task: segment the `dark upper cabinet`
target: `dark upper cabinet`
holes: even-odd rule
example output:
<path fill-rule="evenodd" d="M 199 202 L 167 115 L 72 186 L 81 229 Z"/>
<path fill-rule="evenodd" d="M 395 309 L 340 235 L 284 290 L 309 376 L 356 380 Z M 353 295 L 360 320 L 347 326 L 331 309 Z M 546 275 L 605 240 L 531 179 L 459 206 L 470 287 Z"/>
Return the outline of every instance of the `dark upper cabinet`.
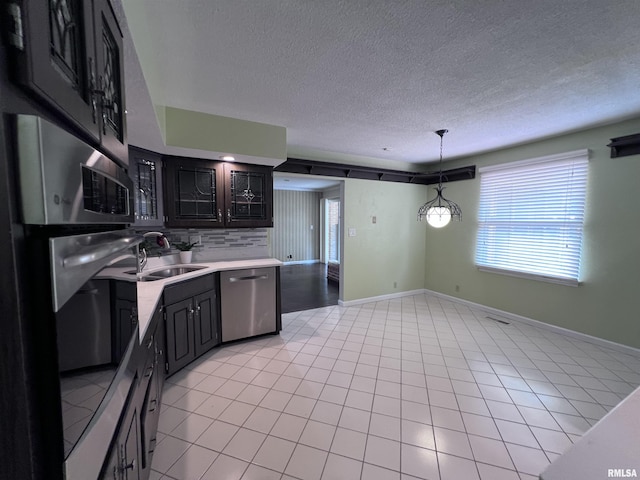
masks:
<path fill-rule="evenodd" d="M 91 82 L 95 84 L 94 95 L 99 106 L 100 116 L 99 123 L 101 127 L 101 145 L 107 151 L 122 159 L 127 159 L 126 123 L 125 106 L 123 38 L 113 10 L 108 0 L 93 0 L 93 20 L 95 39 L 95 75 L 90 71 Z"/>
<path fill-rule="evenodd" d="M 271 167 L 232 163 L 225 163 L 224 167 L 225 173 L 225 188 L 226 226 L 231 228 L 236 227 L 273 227 L 272 213 L 273 195 L 273 180 Z"/>
<path fill-rule="evenodd" d="M 163 197 L 162 172 L 162 159 L 159 154 L 135 147 L 129 145 L 129 174 L 134 183 L 134 204 L 135 218 L 134 227 L 149 227 L 162 225 L 164 220 L 164 214 L 162 198 Z"/>
<path fill-rule="evenodd" d="M 197 159 L 174 157 L 165 157 L 165 204 L 166 226 L 171 227 L 202 227 L 209 228 L 219 226 L 224 226 L 223 185 L 223 178 L 224 174 L 221 162 Z"/>
<path fill-rule="evenodd" d="M 123 52 L 122 34 L 110 4 L 108 0 L 22 0 L 8 3 L 11 21 L 9 37 L 14 55 L 16 80 L 27 88 L 83 133 L 95 145 L 125 164 L 127 160 Z"/>
<path fill-rule="evenodd" d="M 164 157 L 165 177 L 165 204 L 166 226 L 171 227 L 202 227 L 207 228 L 224 227 L 229 228 L 252 227 L 273 227 L 272 209 L 273 197 L 273 187 L 272 168 L 270 167 L 196 159 L 175 157 Z"/>

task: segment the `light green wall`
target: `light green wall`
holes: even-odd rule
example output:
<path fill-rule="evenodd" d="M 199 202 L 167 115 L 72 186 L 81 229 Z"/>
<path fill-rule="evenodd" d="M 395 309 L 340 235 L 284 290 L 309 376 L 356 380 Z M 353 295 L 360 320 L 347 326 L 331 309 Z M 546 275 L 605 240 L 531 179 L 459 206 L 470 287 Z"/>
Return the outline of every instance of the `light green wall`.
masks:
<path fill-rule="evenodd" d="M 226 117 L 166 106 L 164 110 L 165 141 L 167 146 L 181 147 L 223 152 L 283 160 L 287 159 L 286 131 L 285 127 L 278 126 Z"/>
<path fill-rule="evenodd" d="M 156 118 L 161 134 L 164 143 L 166 144 L 166 107 L 159 105 L 154 105 L 154 109 Z"/>
<path fill-rule="evenodd" d="M 474 180 L 455 182 L 446 185 L 445 196 L 460 204 L 463 212 L 463 221 L 439 230 L 429 228 L 426 237 L 425 270 L 425 288 L 608 340 L 640 348 L 640 218 L 638 194 L 640 190 L 640 155 L 611 159 L 608 144 L 612 138 L 640 132 L 640 119 L 613 125 L 592 129 L 518 147 L 448 163 L 445 168 L 474 164 L 478 167 L 586 148 L 590 149 L 590 157 L 581 286 L 571 287 L 477 271 L 474 265 L 474 256 L 480 181 L 479 176 Z M 435 194 L 430 187 L 429 199 Z"/>
<path fill-rule="evenodd" d="M 346 301 L 424 288 L 425 242 L 426 231 L 425 224 L 416 221 L 417 210 L 426 200 L 426 187 L 418 185 L 351 179 L 346 179 L 344 187 L 344 230 L 343 241 L 344 255 L 343 300 Z M 348 236 L 349 228 L 356 228 L 356 236 L 352 237 Z M 376 224 L 372 223 L 372 216 L 376 216 Z M 394 289 L 394 281 L 398 284 Z"/>

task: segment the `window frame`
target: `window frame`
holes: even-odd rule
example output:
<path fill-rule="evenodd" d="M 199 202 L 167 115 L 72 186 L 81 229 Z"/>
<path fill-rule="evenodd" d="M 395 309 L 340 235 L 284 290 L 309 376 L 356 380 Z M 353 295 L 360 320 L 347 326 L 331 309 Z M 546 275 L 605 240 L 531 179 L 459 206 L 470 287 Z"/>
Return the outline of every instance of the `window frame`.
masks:
<path fill-rule="evenodd" d="M 480 271 L 565 285 L 576 286 L 581 284 L 581 271 L 583 251 L 588 187 L 589 149 L 582 149 L 563 153 L 487 166 L 478 168 L 480 179 L 480 192 L 474 263 Z M 570 209 L 565 206 L 565 216 L 550 220 L 534 210 L 535 214 L 531 215 L 532 210 L 526 210 L 525 217 L 522 207 L 529 203 L 536 208 L 538 200 L 529 197 L 512 195 L 515 199 L 509 212 L 516 213 L 515 218 L 496 220 L 497 213 L 492 218 L 488 218 L 491 202 L 488 188 L 492 188 L 502 194 L 500 188 L 509 189 L 508 182 L 513 182 L 519 175 L 521 180 L 528 180 L 528 171 L 537 168 L 552 167 L 554 163 L 560 168 L 566 169 L 567 163 L 580 169 L 573 186 L 579 188 L 578 193 L 571 192 L 572 198 L 582 202 L 574 209 Z M 573 228 L 572 240 L 579 240 L 570 248 L 577 249 L 577 255 L 573 254 L 574 261 L 570 275 L 551 271 L 539 271 L 546 267 L 552 267 L 552 262 L 542 262 L 538 271 L 528 271 L 519 269 L 517 264 L 512 268 L 508 268 L 509 261 L 491 264 L 490 256 L 504 257 L 506 251 L 510 245 L 522 241 L 535 241 L 531 234 L 526 233 L 527 229 L 535 234 L 542 232 L 542 227 L 548 227 L 549 233 L 548 238 L 557 240 L 562 229 Z M 497 175 L 507 175 L 511 180 L 503 179 L 503 187 L 488 187 L 486 182 L 495 182 Z M 525 252 L 516 246 L 511 250 L 513 263 L 518 264 L 518 252 Z M 556 202 L 563 201 L 562 192 L 558 188 L 552 200 Z M 489 236 L 493 236 L 493 247 L 484 247 Z M 545 181 L 544 176 L 536 181 L 543 187 Z M 505 245 L 495 245 L 500 240 L 504 240 Z M 576 236 L 576 228 L 579 224 L 579 235 Z M 490 229 L 499 233 L 491 235 Z M 561 204 L 557 203 L 555 213 Z M 544 260 L 545 255 L 538 257 Z M 546 178 L 552 178 L 550 173 Z M 499 201 L 504 202 L 502 196 Z"/>

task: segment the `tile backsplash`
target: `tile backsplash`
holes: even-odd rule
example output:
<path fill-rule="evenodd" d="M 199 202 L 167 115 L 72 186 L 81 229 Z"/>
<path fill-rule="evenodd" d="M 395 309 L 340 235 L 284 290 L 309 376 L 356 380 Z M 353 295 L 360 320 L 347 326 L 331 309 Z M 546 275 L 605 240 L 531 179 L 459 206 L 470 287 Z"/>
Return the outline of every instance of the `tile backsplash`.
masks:
<path fill-rule="evenodd" d="M 242 229 L 188 229 L 164 228 L 159 231 L 165 234 L 171 244 L 182 242 L 188 242 L 192 243 L 196 241 L 195 237 L 200 237 L 202 245 L 196 245 L 193 249 L 193 262 L 204 261 L 215 261 L 269 257 L 268 228 Z M 138 232 L 145 233 L 146 229 Z M 175 249 L 171 250 L 175 254 Z"/>

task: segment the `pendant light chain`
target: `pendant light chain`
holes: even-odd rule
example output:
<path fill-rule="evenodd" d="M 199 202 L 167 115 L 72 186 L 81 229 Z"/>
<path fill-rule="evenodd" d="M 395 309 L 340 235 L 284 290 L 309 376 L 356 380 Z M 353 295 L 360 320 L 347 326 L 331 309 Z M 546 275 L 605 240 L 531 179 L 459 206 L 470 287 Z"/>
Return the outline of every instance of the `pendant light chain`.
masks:
<path fill-rule="evenodd" d="M 442 182 L 443 140 L 443 135 L 449 131 L 445 129 L 442 129 L 435 132 L 440 138 L 439 178 L 436 198 L 424 204 L 418 211 L 418 220 L 422 220 L 426 219 L 429 224 L 436 228 L 440 228 L 446 226 L 452 219 L 461 220 L 461 209 L 457 204 L 445 198 L 442 194 Z"/>
<path fill-rule="evenodd" d="M 440 148 L 439 167 L 440 171 L 439 172 L 439 188 L 442 189 L 442 175 L 443 147 L 443 135 L 449 131 L 445 129 L 441 130 L 436 131 L 436 132 L 440 137 Z"/>

